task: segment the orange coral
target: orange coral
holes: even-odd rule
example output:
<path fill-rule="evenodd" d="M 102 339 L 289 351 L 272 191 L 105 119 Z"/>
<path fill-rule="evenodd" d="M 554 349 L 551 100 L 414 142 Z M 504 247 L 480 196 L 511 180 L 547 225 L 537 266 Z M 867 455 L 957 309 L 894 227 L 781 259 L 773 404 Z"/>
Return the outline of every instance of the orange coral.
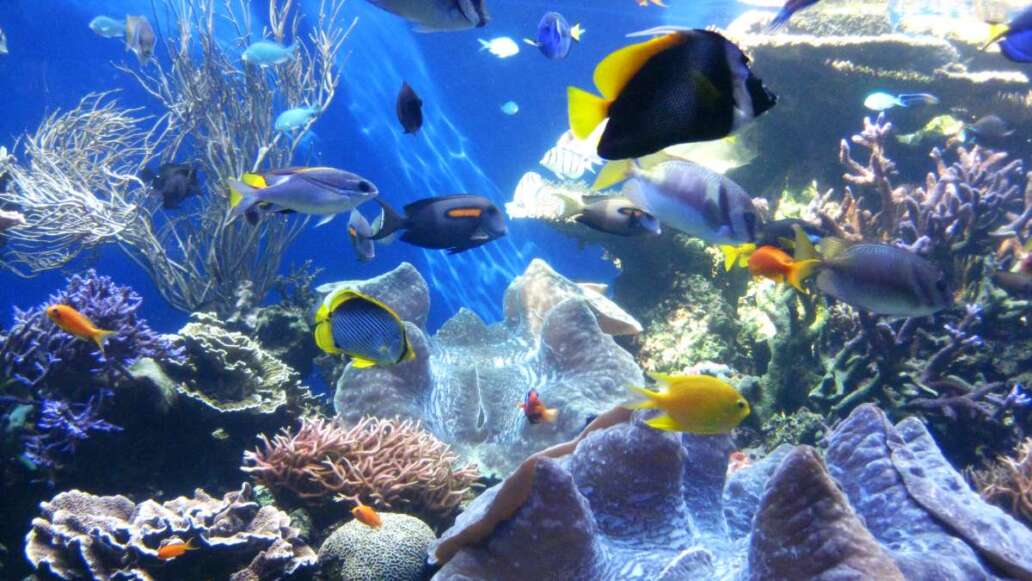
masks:
<path fill-rule="evenodd" d="M 435 517 L 448 517 L 464 498 L 479 475 L 475 465 L 456 467 L 458 456 L 444 443 L 422 428 L 418 421 L 364 417 L 352 428 L 320 418 L 304 418 L 297 432 L 285 429 L 271 439 L 262 434 L 258 449 L 245 452 L 243 470 L 278 496 L 288 492 L 309 505 L 322 505 L 335 500 L 348 500 L 349 506 L 361 501 L 381 509 L 413 512 Z"/>

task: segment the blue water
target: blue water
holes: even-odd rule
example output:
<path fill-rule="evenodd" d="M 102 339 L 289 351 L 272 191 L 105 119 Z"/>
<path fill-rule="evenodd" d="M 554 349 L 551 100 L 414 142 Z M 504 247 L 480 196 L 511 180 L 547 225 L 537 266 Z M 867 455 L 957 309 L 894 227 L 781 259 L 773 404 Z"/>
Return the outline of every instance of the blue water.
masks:
<path fill-rule="evenodd" d="M 742 6 L 727 1 L 683 2 L 667 9 L 638 7 L 634 0 L 542 2 L 496 1 L 489 3 L 492 20 L 489 28 L 455 33 L 418 34 L 407 23 L 360 0 L 350 1 L 343 16 L 360 20 L 342 52 L 343 79 L 335 102 L 312 129 L 317 135 L 310 145 L 311 161 L 354 171 L 374 181 L 387 201 L 398 207 L 418 198 L 461 192 L 485 195 L 502 207 L 524 172 L 539 169 L 536 162 L 566 128 L 566 85 L 590 86 L 590 76 L 597 59 L 625 43 L 624 32 L 664 24 L 694 26 L 727 24 Z M 154 12 L 149 1 L 4 0 L 0 25 L 7 34 L 11 54 L 0 59 L 0 86 L 4 115 L 0 116 L 0 144 L 11 149 L 19 135 L 33 130 L 47 114 L 72 107 L 88 92 L 118 90 L 118 101 L 158 114 L 153 101 L 113 65 L 134 59 L 120 40 L 96 37 L 86 25 L 97 14 L 143 13 L 165 30 L 166 18 Z M 498 320 L 504 287 L 535 257 L 544 258 L 562 273 L 574 279 L 607 282 L 617 274 L 594 248 L 579 249 L 575 242 L 539 225 L 511 222 L 508 237 L 454 257 L 402 244 L 378 248 L 376 261 L 362 265 L 354 257 L 344 232 L 345 216 L 327 226 L 307 229 L 289 251 L 282 268 L 311 259 L 324 270 L 319 282 L 369 277 L 390 270 L 403 260 L 413 262 L 432 286 L 431 328 L 437 327 L 463 305 L 489 321 Z M 588 34 L 564 61 L 550 61 L 526 44 L 515 58 L 501 60 L 479 49 L 478 38 L 533 36 L 539 17 L 548 9 L 559 9 L 573 23 L 580 22 Z M 174 332 L 187 316 L 165 304 L 145 274 L 126 260 L 117 248 L 107 247 L 93 261 L 79 260 L 66 269 L 75 272 L 89 264 L 144 295 L 144 314 L 159 330 Z M 41 302 L 50 290 L 62 287 L 64 272 L 49 272 L 27 280 L 0 272 L 4 303 L 25 307 Z M 394 101 L 403 80 L 414 86 L 424 101 L 424 129 L 416 136 L 403 134 L 395 118 Z M 512 99 L 521 107 L 516 116 L 503 115 L 499 106 Z M 266 2 L 252 2 L 256 22 L 265 22 Z M 306 0 L 299 4 L 308 15 L 317 13 L 318 1 Z M 375 204 L 362 207 L 372 220 Z M 11 308 L 0 309 L 6 323 Z"/>

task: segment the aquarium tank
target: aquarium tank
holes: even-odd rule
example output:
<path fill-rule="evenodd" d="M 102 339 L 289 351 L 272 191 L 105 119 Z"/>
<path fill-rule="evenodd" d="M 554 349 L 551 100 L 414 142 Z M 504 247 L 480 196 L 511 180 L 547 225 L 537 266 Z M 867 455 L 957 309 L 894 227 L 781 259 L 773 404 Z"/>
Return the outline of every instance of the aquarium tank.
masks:
<path fill-rule="evenodd" d="M 0 12 L 0 447 L 0 580 L 131 581 L 527 581 L 1032 580 L 1032 4 L 1011 0 L 5 0 Z"/>

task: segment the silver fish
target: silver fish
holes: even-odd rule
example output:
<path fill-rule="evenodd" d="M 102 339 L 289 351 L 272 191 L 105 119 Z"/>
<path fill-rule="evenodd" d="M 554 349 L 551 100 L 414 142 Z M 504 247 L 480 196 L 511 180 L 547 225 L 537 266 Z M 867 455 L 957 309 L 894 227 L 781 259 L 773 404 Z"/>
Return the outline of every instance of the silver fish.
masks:
<path fill-rule="evenodd" d="M 2 29 L 0 29 L 0 55 L 4 55 L 8 54 L 8 50 L 7 39 L 6 35 Z"/>
<path fill-rule="evenodd" d="M 372 238 L 374 234 L 373 230 L 366 218 L 356 209 L 351 212 L 348 227 L 348 235 L 359 261 L 364 262 L 371 261 L 375 256 L 375 244 Z"/>
<path fill-rule="evenodd" d="M 633 166 L 630 171 L 631 178 L 622 193 L 637 206 L 653 215 L 663 224 L 709 243 L 718 244 L 737 244 L 754 241 L 762 221 L 747 193 L 738 185 L 726 177 L 695 163 L 677 160 L 662 162 L 648 169 Z"/>
<path fill-rule="evenodd" d="M 371 4 L 401 17 L 413 23 L 417 32 L 455 31 L 485 26 L 489 20 L 484 0 L 368 0 Z"/>
<path fill-rule="evenodd" d="M 930 315 L 952 304 L 952 296 L 943 271 L 927 260 L 907 250 L 891 245 L 875 243 L 861 243 L 850 245 L 838 239 L 826 238 L 820 243 L 820 253 L 823 258 L 817 278 L 817 286 L 823 292 L 841 301 L 871 313 L 891 316 L 914 317 Z"/>
<path fill-rule="evenodd" d="M 89 24 L 89 28 L 97 35 L 106 38 L 117 38 L 124 37 L 126 33 L 126 26 L 124 22 L 110 17 L 101 15 L 94 18 Z"/>
<path fill-rule="evenodd" d="M 141 65 L 145 64 L 152 56 L 156 40 L 156 35 L 151 25 L 145 16 L 130 16 L 126 16 L 125 29 L 126 49 L 133 52 L 137 56 L 138 60 Z"/>
<path fill-rule="evenodd" d="M 349 211 L 377 196 L 379 191 L 373 183 L 353 173 L 333 168 L 316 167 L 312 168 L 286 168 L 254 175 L 265 182 L 265 187 L 255 187 L 236 180 L 228 180 L 233 193 L 230 220 L 245 214 L 250 222 L 256 221 L 256 211 L 277 212 L 283 213 L 292 212 L 324 216 L 317 225 L 326 224 L 340 213 Z"/>

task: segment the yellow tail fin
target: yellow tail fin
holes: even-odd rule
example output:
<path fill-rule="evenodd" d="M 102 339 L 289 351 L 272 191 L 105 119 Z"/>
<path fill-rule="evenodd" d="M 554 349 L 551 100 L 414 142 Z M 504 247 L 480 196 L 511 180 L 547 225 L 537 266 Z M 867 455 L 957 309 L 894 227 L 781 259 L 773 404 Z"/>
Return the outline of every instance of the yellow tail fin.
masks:
<path fill-rule="evenodd" d="M 98 329 L 91 337 L 93 341 L 97 344 L 102 354 L 105 354 L 105 350 L 104 345 L 106 338 L 111 335 L 115 334 L 115 331 L 103 330 Z"/>
<path fill-rule="evenodd" d="M 585 29 L 581 27 L 580 23 L 576 23 L 571 29 L 570 32 L 571 38 L 575 41 L 580 42 L 583 35 L 586 31 Z"/>
<path fill-rule="evenodd" d="M 794 263 L 790 266 L 787 278 L 787 282 L 797 290 L 804 293 L 806 292 L 801 283 L 814 274 L 821 261 L 814 259 L 810 259 Z"/>
<path fill-rule="evenodd" d="M 653 409 L 658 407 L 657 402 L 658 393 L 649 390 L 641 387 L 634 386 L 630 386 L 629 389 L 632 393 L 642 396 L 647 399 L 624 404 L 625 409 Z"/>
<path fill-rule="evenodd" d="M 626 180 L 629 176 L 631 172 L 632 164 L 631 160 L 620 160 L 606 163 L 599 172 L 591 187 L 592 191 L 602 191 Z"/>
<path fill-rule="evenodd" d="M 598 125 L 608 116 L 608 110 L 611 102 L 576 87 L 568 87 L 568 112 L 571 131 L 578 139 L 587 139 Z"/>

